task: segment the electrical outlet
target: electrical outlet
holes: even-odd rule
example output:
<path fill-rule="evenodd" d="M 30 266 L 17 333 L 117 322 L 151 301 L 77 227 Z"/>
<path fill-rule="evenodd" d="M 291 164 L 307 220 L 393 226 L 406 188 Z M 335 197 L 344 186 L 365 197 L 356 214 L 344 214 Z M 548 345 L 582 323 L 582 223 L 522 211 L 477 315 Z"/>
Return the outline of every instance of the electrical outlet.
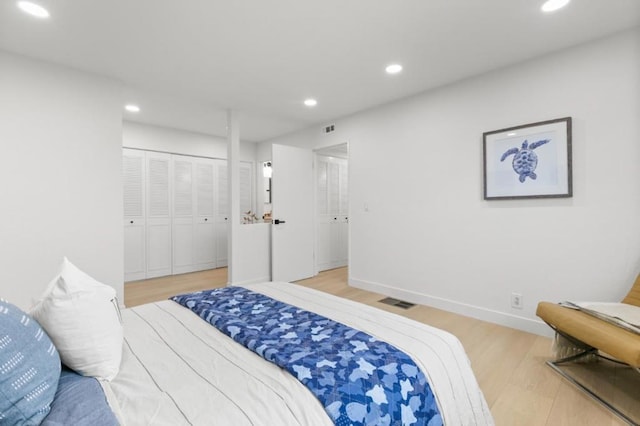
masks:
<path fill-rule="evenodd" d="M 515 292 L 511 294 L 511 306 L 512 308 L 521 309 L 523 308 L 523 298 L 521 294 Z"/>

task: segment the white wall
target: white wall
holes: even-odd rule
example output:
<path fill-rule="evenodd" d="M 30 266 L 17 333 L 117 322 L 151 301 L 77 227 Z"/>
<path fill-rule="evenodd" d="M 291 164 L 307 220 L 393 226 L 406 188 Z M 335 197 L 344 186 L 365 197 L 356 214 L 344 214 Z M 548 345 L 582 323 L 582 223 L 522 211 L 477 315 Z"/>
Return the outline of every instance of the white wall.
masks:
<path fill-rule="evenodd" d="M 30 307 L 32 300 L 38 297 L 58 271 L 62 259 L 65 255 L 80 268 L 100 281 L 115 287 L 122 303 L 123 299 L 123 255 L 121 157 L 121 86 L 115 81 L 6 53 L 0 52 L 0 145 L 3 151 L 0 160 L 1 203 L 0 214 L 0 296 L 24 308 Z"/>
<path fill-rule="evenodd" d="M 316 148 L 350 142 L 350 284 L 537 333 L 550 333 L 534 314 L 538 301 L 585 300 L 620 301 L 640 269 L 640 29 L 622 34 L 471 79 L 334 122 L 337 131 L 325 136 L 319 127 L 269 142 Z M 567 116 L 573 117 L 573 198 L 506 201 L 484 201 L 482 197 L 482 132 Z M 522 293 L 525 307 L 521 310 L 510 308 L 510 293 Z"/>
<path fill-rule="evenodd" d="M 257 160 L 261 163 L 272 160 L 272 152 L 271 145 L 267 143 L 259 143 L 261 144 L 257 144 L 256 152 L 256 156 Z"/>
<path fill-rule="evenodd" d="M 227 139 L 223 138 L 175 129 L 137 123 L 129 121 L 123 121 L 122 147 L 160 151 L 179 154 L 227 159 Z M 256 161 L 256 143 L 240 141 L 240 161 Z"/>
<path fill-rule="evenodd" d="M 236 285 L 269 281 L 271 276 L 271 223 L 253 223 L 255 224 L 239 225 L 235 234 L 235 239 L 233 243 L 238 248 L 238 256 L 234 256 L 233 261 L 233 277 L 230 276 L 230 282 Z"/>

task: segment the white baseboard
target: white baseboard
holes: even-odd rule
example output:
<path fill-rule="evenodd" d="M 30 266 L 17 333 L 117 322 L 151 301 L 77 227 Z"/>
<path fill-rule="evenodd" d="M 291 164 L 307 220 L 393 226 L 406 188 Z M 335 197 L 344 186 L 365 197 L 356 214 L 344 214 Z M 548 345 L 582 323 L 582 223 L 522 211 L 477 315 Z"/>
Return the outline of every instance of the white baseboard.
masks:
<path fill-rule="evenodd" d="M 383 284 L 358 279 L 349 277 L 349 285 L 361 289 L 371 291 L 395 298 L 399 298 L 410 302 L 424 305 L 440 309 L 473 318 L 528 332 L 547 337 L 553 337 L 553 331 L 543 321 L 535 320 L 485 308 L 443 298 L 428 295 L 412 291 L 401 289 Z"/>

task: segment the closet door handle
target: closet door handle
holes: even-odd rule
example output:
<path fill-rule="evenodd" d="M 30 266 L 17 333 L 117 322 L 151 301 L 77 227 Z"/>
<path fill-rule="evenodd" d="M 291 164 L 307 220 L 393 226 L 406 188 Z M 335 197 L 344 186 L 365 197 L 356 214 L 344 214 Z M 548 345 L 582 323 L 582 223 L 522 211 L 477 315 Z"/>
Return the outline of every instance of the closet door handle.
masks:
<path fill-rule="evenodd" d="M 208 221 L 208 218 L 205 218 L 204 221 Z"/>
<path fill-rule="evenodd" d="M 274 222 L 275 225 L 287 223 L 283 220 L 275 219 Z"/>

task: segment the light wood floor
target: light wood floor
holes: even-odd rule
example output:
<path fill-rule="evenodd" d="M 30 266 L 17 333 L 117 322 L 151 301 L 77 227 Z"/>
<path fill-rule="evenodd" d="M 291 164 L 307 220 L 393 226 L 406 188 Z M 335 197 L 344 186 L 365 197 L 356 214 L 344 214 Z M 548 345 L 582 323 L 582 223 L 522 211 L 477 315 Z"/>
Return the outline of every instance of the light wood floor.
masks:
<path fill-rule="evenodd" d="M 127 282 L 124 287 L 125 307 L 131 307 L 143 304 L 167 299 L 172 296 L 179 294 L 191 292 L 211 288 L 224 287 L 227 282 L 227 268 L 219 268 L 200 272 L 169 276 L 151 279 L 137 281 Z"/>
<path fill-rule="evenodd" d="M 420 305 L 406 310 L 379 303 L 382 295 L 353 288 L 347 285 L 347 272 L 346 267 L 324 272 L 315 277 L 298 282 L 298 284 L 370 305 L 449 331 L 460 339 L 471 361 L 472 367 L 498 426 L 538 425 L 557 426 L 609 426 L 626 424 L 574 387 L 543 363 L 551 357 L 551 339 Z M 134 282 L 125 284 L 125 303 L 127 307 L 164 299 L 172 295 L 227 285 L 226 269 L 222 269 Z"/>

